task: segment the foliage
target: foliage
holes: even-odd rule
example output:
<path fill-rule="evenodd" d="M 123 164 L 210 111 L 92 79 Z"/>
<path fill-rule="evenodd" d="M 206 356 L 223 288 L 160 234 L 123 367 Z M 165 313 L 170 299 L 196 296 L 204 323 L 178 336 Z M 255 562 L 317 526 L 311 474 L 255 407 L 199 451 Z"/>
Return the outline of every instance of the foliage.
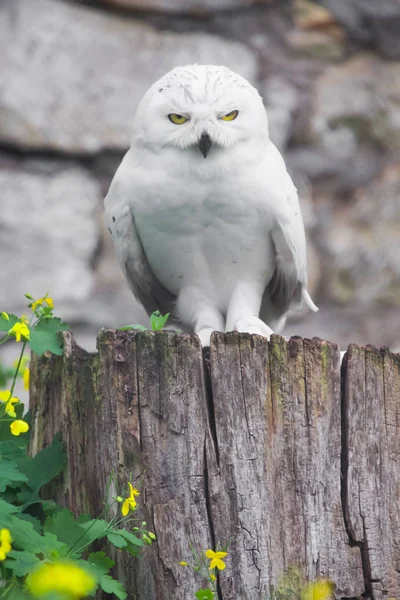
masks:
<path fill-rule="evenodd" d="M 29 387 L 29 358 L 23 355 L 27 346 L 39 356 L 47 352 L 59 355 L 63 353 L 61 333 L 69 327 L 53 314 L 53 301 L 47 294 L 36 300 L 26 294 L 32 314 L 29 319 L 4 312 L 0 313 L 0 332 L 4 332 L 0 345 L 11 340 L 21 344 L 21 352 L 12 369 L 0 364 L 0 600 L 77 600 L 94 595 L 97 589 L 123 600 L 128 597 L 123 585 L 109 574 L 115 563 L 106 553 L 110 545 L 137 558 L 143 546 L 152 544 L 156 539 L 154 534 L 146 529 L 146 522 L 133 526 L 139 491 L 131 482 L 127 482 L 125 493 L 114 498 L 95 519 L 86 514 L 77 517 L 69 510 L 61 507 L 53 500 L 44 498 L 43 489 L 64 471 L 66 458 L 61 437 L 56 435 L 51 444 L 32 457 L 28 455 L 29 431 L 29 414 L 24 414 L 24 406 L 14 394 L 17 378 L 23 378 L 25 390 Z M 183 560 L 179 564 L 194 571 L 201 581 L 201 586 L 195 594 L 196 600 L 215 600 L 218 596 L 218 574 L 226 569 L 227 545 L 198 552 L 191 545 L 192 563 Z M 286 571 L 277 585 L 271 592 L 269 600 L 328 600 L 333 595 L 333 584 L 327 579 L 307 583 L 298 569 L 291 568 Z M 156 312 L 150 316 L 151 331 L 161 331 L 170 317 Z M 131 325 L 121 329 L 146 329 L 141 326 Z M 115 477 L 111 477 L 109 483 L 116 487 Z"/>
<path fill-rule="evenodd" d="M 279 581 L 277 586 L 273 589 L 269 600 L 328 600 L 333 597 L 334 587 L 333 583 L 327 579 L 320 579 L 314 582 L 307 582 L 299 569 L 295 567 L 290 567 L 284 571 Z"/>
<path fill-rule="evenodd" d="M 7 600 L 32 600 L 36 598 L 50 600 L 73 600 L 93 595 L 98 588 L 123 600 L 127 597 L 123 585 L 109 574 L 115 562 L 104 553 L 110 545 L 138 557 L 144 544 L 151 544 L 156 536 L 145 529 L 146 523 L 133 527 L 132 513 L 136 511 L 139 492 L 129 481 L 125 497 L 118 496 L 108 504 L 97 518 L 82 516 L 77 519 L 68 509 L 62 508 L 52 500 L 46 500 L 42 493 L 44 487 L 61 473 L 66 465 L 66 457 L 60 436 L 56 435 L 51 445 L 32 456 L 28 456 L 29 430 L 29 414 L 23 415 L 24 405 L 13 395 L 18 377 L 23 377 L 25 388 L 29 382 L 28 358 L 23 356 L 26 346 L 40 356 L 45 352 L 62 355 L 62 341 L 59 333 L 69 328 L 58 318 L 53 316 L 53 300 L 46 295 L 37 300 L 27 295 L 32 313 L 31 319 L 2 312 L 0 316 L 0 329 L 5 335 L 0 344 L 13 340 L 22 344 L 21 354 L 12 369 L 0 366 L 0 388 L 4 388 L 11 379 L 10 389 L 0 390 L 0 598 Z M 95 541 L 97 551 L 89 551 Z M 117 510 L 120 502 L 122 510 Z M 99 550 L 99 544 L 105 547 Z"/>
<path fill-rule="evenodd" d="M 281 576 L 277 586 L 273 590 L 271 596 L 271 600 L 298 600 L 300 597 L 301 591 L 305 585 L 305 580 L 303 575 L 300 570 L 294 567 L 291 567 L 284 571 L 284 572 Z"/>
<path fill-rule="evenodd" d="M 19 319 L 16 315 L 3 312 L 0 315 L 0 332 L 5 332 L 6 335 L 0 343 L 3 344 L 11 338 L 15 337 L 17 342 L 22 341 L 24 351 L 27 344 L 33 352 L 39 356 L 48 351 L 58 355 L 62 355 L 62 343 L 60 333 L 69 329 L 69 326 L 60 319 L 53 316 L 53 300 L 47 295 L 35 301 L 29 294 L 25 294 L 29 301 L 28 308 L 32 308 L 32 313 L 29 321 L 24 314 Z"/>
<path fill-rule="evenodd" d="M 170 313 L 163 315 L 158 311 L 154 311 L 150 317 L 150 329 L 153 331 L 160 331 L 164 328 L 169 317 Z M 125 330 L 130 330 L 134 329 L 141 330 L 148 330 L 148 328 L 142 325 L 138 324 L 132 324 L 118 329 L 122 331 Z"/>
<path fill-rule="evenodd" d="M 217 598 L 218 572 L 223 571 L 226 567 L 224 560 L 228 554 L 227 550 L 229 543 L 223 547 L 217 546 L 216 550 L 209 549 L 204 552 L 197 552 L 191 544 L 190 547 L 193 559 L 193 565 L 186 561 L 180 561 L 179 565 L 192 569 L 203 581 L 207 583 L 209 587 L 199 589 L 195 594 L 196 600 L 212 600 Z"/>
<path fill-rule="evenodd" d="M 320 579 L 314 582 L 307 582 L 299 569 L 291 567 L 283 573 L 276 587 L 272 589 L 270 595 L 264 600 L 329 600 L 333 598 L 334 586 L 332 582 L 327 579 Z M 204 552 L 197 552 L 191 545 L 190 548 L 193 559 L 192 564 L 185 560 L 180 561 L 178 564 L 185 568 L 189 568 L 195 572 L 201 578 L 203 582 L 207 582 L 207 587 L 201 587 L 195 594 L 196 600 L 216 600 L 218 597 L 218 577 L 219 572 L 224 571 L 226 567 L 224 560 L 228 555 L 227 551 L 229 544 L 227 544 L 223 547 L 219 547 L 215 550 L 209 549 Z"/>

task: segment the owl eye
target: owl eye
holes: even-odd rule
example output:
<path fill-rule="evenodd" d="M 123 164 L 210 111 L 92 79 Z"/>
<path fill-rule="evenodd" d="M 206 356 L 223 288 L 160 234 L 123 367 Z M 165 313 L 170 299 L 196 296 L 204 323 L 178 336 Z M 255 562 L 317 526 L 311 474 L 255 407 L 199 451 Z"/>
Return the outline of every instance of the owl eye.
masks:
<path fill-rule="evenodd" d="M 232 121 L 237 118 L 239 110 L 234 110 L 229 113 L 221 117 L 222 120 L 227 121 Z"/>
<path fill-rule="evenodd" d="M 173 123 L 177 125 L 179 125 L 183 124 L 189 120 L 188 117 L 186 117 L 182 115 L 174 113 L 172 113 L 168 115 L 169 120 Z"/>

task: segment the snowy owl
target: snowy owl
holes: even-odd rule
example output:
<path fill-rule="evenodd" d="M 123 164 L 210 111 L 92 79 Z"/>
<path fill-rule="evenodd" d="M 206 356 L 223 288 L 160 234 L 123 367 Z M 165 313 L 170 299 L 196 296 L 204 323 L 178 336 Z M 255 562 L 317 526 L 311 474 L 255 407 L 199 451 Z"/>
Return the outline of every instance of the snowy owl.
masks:
<path fill-rule="evenodd" d="M 159 80 L 146 92 L 134 115 L 130 148 L 117 171 L 105 201 L 106 224 L 112 237 L 118 261 L 134 294 L 149 314 L 156 310 L 171 313 L 173 321 L 185 330 L 195 332 L 204 346 L 209 345 L 211 334 L 214 330 L 248 332 L 265 336 L 282 331 L 290 305 L 305 303 L 311 310 L 317 310 L 306 289 L 307 277 L 305 232 L 297 194 L 282 157 L 269 138 L 267 115 L 260 95 L 249 82 L 225 67 L 193 65 L 174 69 Z"/>

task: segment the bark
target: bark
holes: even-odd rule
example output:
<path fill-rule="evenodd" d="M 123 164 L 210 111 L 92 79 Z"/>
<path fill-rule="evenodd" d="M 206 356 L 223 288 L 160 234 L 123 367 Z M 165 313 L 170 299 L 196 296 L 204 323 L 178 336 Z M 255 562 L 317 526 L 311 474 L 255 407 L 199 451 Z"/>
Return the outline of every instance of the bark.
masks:
<path fill-rule="evenodd" d="M 59 501 L 76 512 L 100 513 L 105 496 L 116 496 L 116 486 L 106 487 L 111 472 L 120 486 L 136 479 L 141 490 L 139 516 L 157 536 L 157 543 L 146 549 L 139 560 L 117 553 L 117 575 L 125 582 L 129 597 L 138 600 L 191 600 L 203 583 L 190 569 L 179 566 L 178 561 L 192 562 L 190 543 L 199 551 L 229 542 L 227 568 L 218 575 L 219 600 L 267 600 L 278 585 L 286 568 L 297 567 L 308 580 L 326 576 L 336 582 L 335 598 L 400 598 L 400 541 L 400 358 L 396 354 L 351 345 L 341 369 L 338 347 L 322 340 L 270 338 L 240 334 L 214 334 L 209 353 L 202 351 L 196 336 L 172 333 L 101 331 L 98 340 L 98 354 L 89 354 L 76 346 L 70 334 L 66 333 L 64 357 L 44 357 L 33 362 L 31 395 L 33 428 L 32 453 L 47 445 L 58 430 L 63 434 L 70 468 L 52 489 Z"/>

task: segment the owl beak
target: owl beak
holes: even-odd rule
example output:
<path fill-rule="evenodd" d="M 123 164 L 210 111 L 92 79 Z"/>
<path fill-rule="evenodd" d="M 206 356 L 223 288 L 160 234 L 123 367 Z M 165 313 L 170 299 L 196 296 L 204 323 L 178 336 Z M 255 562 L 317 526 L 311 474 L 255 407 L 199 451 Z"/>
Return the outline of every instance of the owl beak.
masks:
<path fill-rule="evenodd" d="M 204 158 L 206 158 L 209 151 L 212 145 L 212 141 L 208 133 L 203 133 L 200 138 L 197 145 L 202 153 Z"/>

